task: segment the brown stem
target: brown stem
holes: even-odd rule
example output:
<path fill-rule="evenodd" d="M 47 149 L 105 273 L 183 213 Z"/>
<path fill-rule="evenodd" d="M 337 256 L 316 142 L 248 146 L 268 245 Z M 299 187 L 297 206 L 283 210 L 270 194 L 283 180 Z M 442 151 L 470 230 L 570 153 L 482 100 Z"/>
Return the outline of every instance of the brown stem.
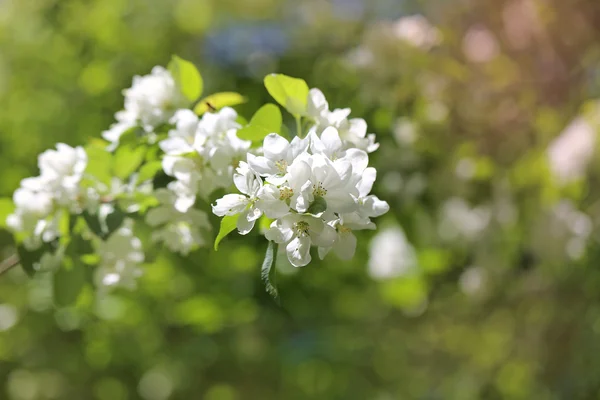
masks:
<path fill-rule="evenodd" d="M 5 273 L 14 267 L 18 265 L 20 261 L 18 255 L 14 254 L 0 262 L 0 275 L 4 274 Z"/>

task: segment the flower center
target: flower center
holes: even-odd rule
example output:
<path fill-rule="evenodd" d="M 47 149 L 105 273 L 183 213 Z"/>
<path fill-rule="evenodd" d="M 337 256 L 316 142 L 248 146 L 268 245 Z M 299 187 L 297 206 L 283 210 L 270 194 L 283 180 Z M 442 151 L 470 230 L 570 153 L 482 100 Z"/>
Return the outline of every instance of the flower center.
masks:
<path fill-rule="evenodd" d="M 309 224 L 305 221 L 299 221 L 293 225 L 294 229 L 299 236 L 303 236 L 308 235 L 309 229 Z"/>
<path fill-rule="evenodd" d="M 275 163 L 276 166 L 279 171 L 279 173 L 284 174 L 288 171 L 287 170 L 288 165 L 286 160 L 281 159 Z"/>
<path fill-rule="evenodd" d="M 339 225 L 338 228 L 339 232 L 342 233 L 348 233 L 352 231 L 351 229 L 342 225 Z"/>
<path fill-rule="evenodd" d="M 316 197 L 322 197 L 326 195 L 327 194 L 327 190 L 324 188 L 322 183 L 320 182 L 317 184 L 313 184 L 313 195 Z"/>
<path fill-rule="evenodd" d="M 287 187 L 284 187 L 280 188 L 280 194 L 279 199 L 283 201 L 290 199 L 293 196 L 294 192 L 292 188 Z"/>

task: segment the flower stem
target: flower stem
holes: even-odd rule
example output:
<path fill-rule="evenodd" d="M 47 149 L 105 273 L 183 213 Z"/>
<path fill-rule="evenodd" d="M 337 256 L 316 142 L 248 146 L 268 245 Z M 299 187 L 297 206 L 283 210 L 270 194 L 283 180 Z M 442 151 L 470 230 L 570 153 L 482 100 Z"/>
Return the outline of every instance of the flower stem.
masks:
<path fill-rule="evenodd" d="M 296 116 L 296 135 L 300 138 L 302 139 L 303 137 L 303 133 L 302 129 L 301 118 L 300 116 Z"/>
<path fill-rule="evenodd" d="M 17 254 L 13 254 L 4 260 L 0 262 L 0 275 L 3 274 L 14 267 L 18 265 L 20 261 L 18 256 Z"/>

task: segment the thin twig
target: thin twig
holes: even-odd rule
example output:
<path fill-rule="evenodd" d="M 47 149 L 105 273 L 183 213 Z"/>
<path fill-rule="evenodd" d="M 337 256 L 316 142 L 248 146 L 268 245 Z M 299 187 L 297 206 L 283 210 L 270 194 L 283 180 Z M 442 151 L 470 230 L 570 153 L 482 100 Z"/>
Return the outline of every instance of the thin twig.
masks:
<path fill-rule="evenodd" d="M 20 261 L 18 256 L 17 254 L 13 254 L 4 260 L 0 262 L 0 275 L 4 274 L 5 273 L 14 267 L 18 265 Z"/>

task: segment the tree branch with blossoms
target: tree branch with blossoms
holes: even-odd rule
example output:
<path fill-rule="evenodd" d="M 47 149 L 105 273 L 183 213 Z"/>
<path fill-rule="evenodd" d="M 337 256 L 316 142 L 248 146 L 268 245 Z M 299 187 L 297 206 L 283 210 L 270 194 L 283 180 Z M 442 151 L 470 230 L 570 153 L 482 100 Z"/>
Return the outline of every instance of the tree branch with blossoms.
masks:
<path fill-rule="evenodd" d="M 267 291 L 277 298 L 274 263 L 279 246 L 293 267 L 302 267 L 312 262 L 311 249 L 322 259 L 332 250 L 341 259 L 353 258 L 357 240 L 352 231 L 376 228 L 371 219 L 388 212 L 388 204 L 370 193 L 376 177 L 376 170 L 369 166 L 369 154 L 379 147 L 363 119 L 350 117 L 350 109 L 331 109 L 321 90 L 309 88 L 304 80 L 271 73 L 264 81 L 267 91 L 296 121 L 296 134 L 287 138 L 280 107 L 266 103 L 247 121 L 231 108 L 247 100 L 243 95 L 231 92 L 214 93 L 201 99 L 203 78 L 191 63 L 175 56 L 167 68 L 155 66 L 149 75 L 134 77 L 132 86 L 124 91 L 124 109 L 115 114 L 116 121 L 110 128 L 84 146 L 73 147 L 60 143 L 38 156 L 39 176 L 24 179 L 11 200 L 0 199 L 1 220 L 14 236 L 17 254 L 1 264 L 0 273 L 19 263 L 29 275 L 44 271 L 53 273 L 56 302 L 60 306 L 74 303 L 92 271 L 94 284 L 102 290 L 118 287 L 134 289 L 144 266 L 159 248 L 185 255 L 212 242 L 210 212 L 222 218 L 214 244 L 215 252 L 223 238 L 236 229 L 241 236 L 250 233 L 258 221 L 269 244 L 261 272 Z M 218 189 L 229 192 L 210 205 L 211 199 Z"/>

